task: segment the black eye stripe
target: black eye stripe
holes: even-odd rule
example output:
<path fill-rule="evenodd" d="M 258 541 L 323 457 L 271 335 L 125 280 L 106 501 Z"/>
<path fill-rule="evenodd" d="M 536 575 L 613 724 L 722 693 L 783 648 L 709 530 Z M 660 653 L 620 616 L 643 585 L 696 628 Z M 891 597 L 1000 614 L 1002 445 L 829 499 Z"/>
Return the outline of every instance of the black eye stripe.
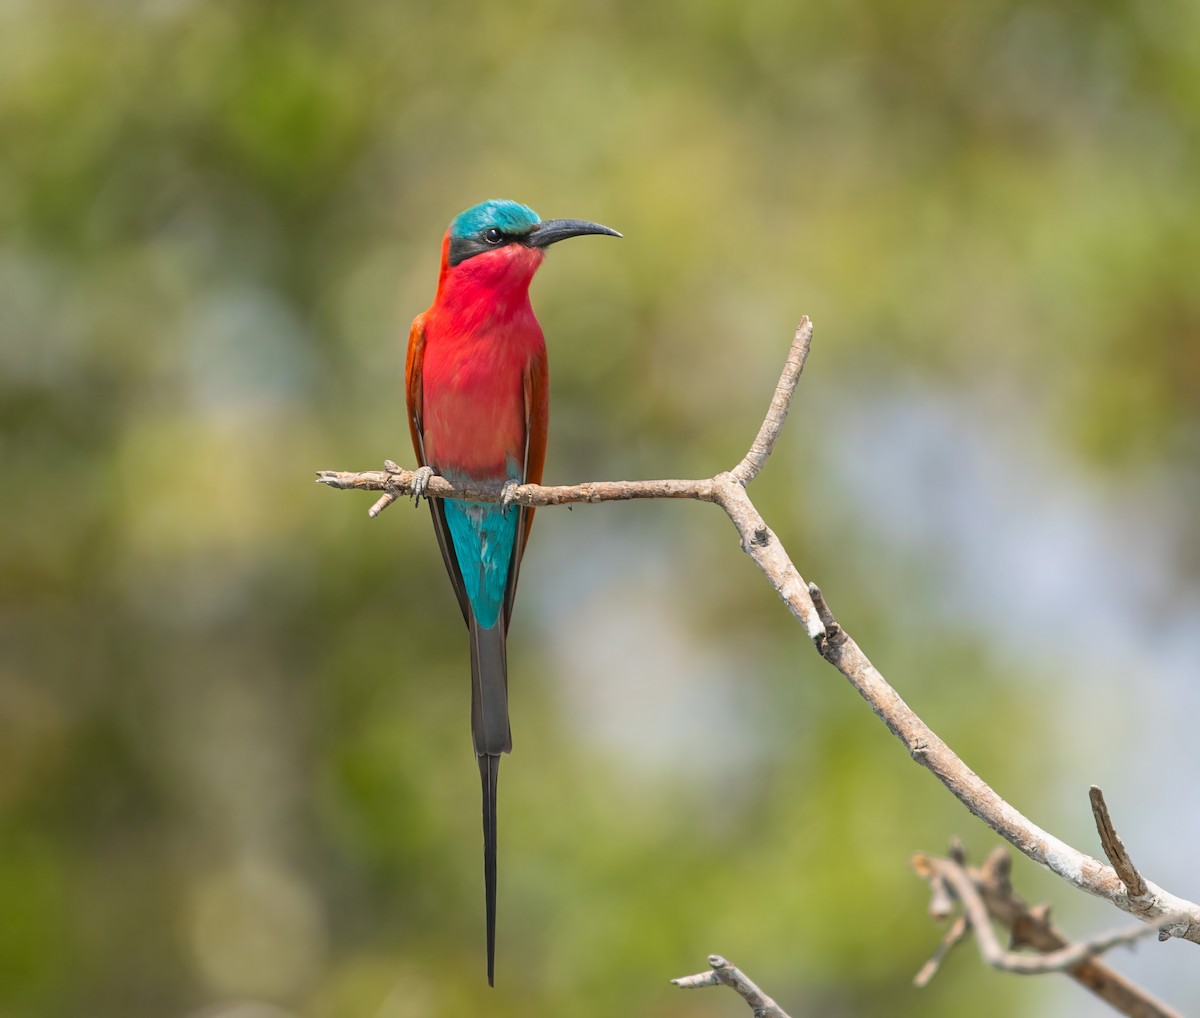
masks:
<path fill-rule="evenodd" d="M 449 265 L 453 267 L 476 255 L 512 244 L 528 245 L 529 233 L 510 233 L 496 226 L 478 229 L 470 235 L 451 236 L 448 261 Z"/>

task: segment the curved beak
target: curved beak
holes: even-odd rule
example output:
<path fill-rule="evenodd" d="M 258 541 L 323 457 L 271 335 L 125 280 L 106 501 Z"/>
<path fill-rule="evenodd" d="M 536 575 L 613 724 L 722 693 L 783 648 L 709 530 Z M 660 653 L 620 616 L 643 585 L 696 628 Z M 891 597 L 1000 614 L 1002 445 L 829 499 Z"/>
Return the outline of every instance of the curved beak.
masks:
<path fill-rule="evenodd" d="M 525 242 L 532 247 L 544 248 L 561 240 L 582 235 L 594 234 L 621 237 L 620 233 L 612 229 L 593 222 L 574 219 L 553 219 L 540 222 L 526 235 Z"/>

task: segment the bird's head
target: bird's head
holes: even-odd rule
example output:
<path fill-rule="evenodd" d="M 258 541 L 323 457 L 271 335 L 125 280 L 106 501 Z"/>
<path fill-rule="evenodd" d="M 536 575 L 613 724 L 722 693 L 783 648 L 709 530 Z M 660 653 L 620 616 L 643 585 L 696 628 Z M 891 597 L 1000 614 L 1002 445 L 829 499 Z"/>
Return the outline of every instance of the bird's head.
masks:
<path fill-rule="evenodd" d="M 511 285 L 521 282 L 527 284 L 540 264 L 546 247 L 566 238 L 591 234 L 622 236 L 616 231 L 593 222 L 571 219 L 541 220 L 531 208 L 510 200 L 492 199 L 468 208 L 453 220 L 445 236 L 443 248 L 443 270 L 464 270 L 479 282 L 489 281 Z"/>

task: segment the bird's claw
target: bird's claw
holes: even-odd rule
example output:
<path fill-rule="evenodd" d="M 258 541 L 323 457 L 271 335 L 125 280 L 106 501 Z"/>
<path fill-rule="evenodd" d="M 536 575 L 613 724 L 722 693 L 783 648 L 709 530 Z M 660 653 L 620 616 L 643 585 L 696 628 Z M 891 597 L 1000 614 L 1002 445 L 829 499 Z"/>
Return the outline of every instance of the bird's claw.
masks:
<path fill-rule="evenodd" d="M 503 485 L 501 491 L 501 506 L 506 510 L 512 507 L 517 496 L 517 490 L 520 486 L 520 482 L 514 479 L 509 479 Z"/>
<path fill-rule="evenodd" d="M 418 506 L 421 499 L 427 491 L 430 480 L 435 473 L 429 465 L 423 465 L 413 472 L 411 484 L 411 495 L 414 501 L 414 506 Z"/>

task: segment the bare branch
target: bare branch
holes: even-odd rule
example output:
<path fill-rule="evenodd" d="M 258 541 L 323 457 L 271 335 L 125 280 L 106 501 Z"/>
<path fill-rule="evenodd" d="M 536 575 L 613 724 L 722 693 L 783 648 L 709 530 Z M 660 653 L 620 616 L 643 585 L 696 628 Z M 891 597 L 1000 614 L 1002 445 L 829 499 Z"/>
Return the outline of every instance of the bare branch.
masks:
<path fill-rule="evenodd" d="M 1109 814 L 1102 790 L 1096 786 L 1091 786 L 1089 793 L 1094 817 L 1103 850 L 1123 884 L 1127 893 L 1134 902 L 1147 898 L 1148 892 L 1146 883 L 1133 863 L 1116 831 Z"/>
<path fill-rule="evenodd" d="M 752 504 L 745 487 L 769 457 L 805 362 L 812 328 L 804 318 L 799 326 L 768 414 L 750 451 L 733 471 L 698 480 L 603 481 L 567 486 L 519 485 L 512 493 L 514 503 L 531 506 L 652 498 L 684 498 L 720 504 L 739 533 L 743 547 L 813 641 L 822 657 L 846 678 L 905 747 L 913 759 L 931 772 L 975 815 L 1018 850 L 1078 888 L 1106 900 L 1157 928 L 1167 921 L 1159 936 L 1178 937 L 1200 944 L 1200 905 L 1174 895 L 1146 880 L 1129 888 L 1117 871 L 1046 832 L 1011 806 L 961 760 L 909 707 L 836 620 L 819 588 L 806 584 L 779 541 Z M 384 492 L 397 496 L 410 495 L 413 474 L 390 463 L 387 470 L 359 473 L 322 470 L 316 480 L 331 487 Z M 426 497 L 453 497 L 481 501 L 499 501 L 503 490 L 496 485 L 455 485 L 435 475 L 429 482 Z"/>
<path fill-rule="evenodd" d="M 511 489 L 513 504 L 540 507 L 568 504 L 640 499 L 683 498 L 720 504 L 742 536 L 743 547 L 769 579 L 776 592 L 803 624 L 812 640 L 824 639 L 825 633 L 805 583 L 779 542 L 732 473 L 722 473 L 705 480 L 605 481 L 563 486 L 519 485 Z M 414 472 L 398 468 L 394 471 L 339 472 L 318 471 L 316 481 L 341 490 L 383 491 L 395 496 L 410 496 Z M 503 488 L 493 484 L 454 484 L 435 474 L 429 481 L 425 497 L 499 502 Z"/>
<path fill-rule="evenodd" d="M 1048 907 L 1029 908 L 1012 889 L 1009 877 L 1011 856 L 999 846 L 978 869 L 967 865 L 964 853 L 951 851 L 951 858 L 941 859 L 917 853 L 910 861 L 915 871 L 929 883 L 932 899 L 930 914 L 943 919 L 951 914 L 942 903 L 947 892 L 964 908 L 933 955 L 913 980 L 922 987 L 932 978 L 949 950 L 970 930 L 975 932 L 983 959 L 997 969 L 1024 975 L 1064 972 L 1121 1013 L 1136 1018 L 1181 1018 L 1173 1009 L 1094 958 L 1120 944 L 1128 944 L 1154 933 L 1157 927 L 1141 924 L 1072 944 L 1049 923 Z M 1028 947 L 1038 951 L 1036 956 L 1002 948 L 991 925 L 995 920 L 1012 932 L 1012 948 Z M 1170 924 L 1170 917 L 1158 925 Z"/>
<path fill-rule="evenodd" d="M 754 1018 L 790 1018 L 785 1012 L 738 968 L 719 955 L 710 955 L 708 961 L 713 970 L 670 980 L 673 984 L 685 989 L 693 989 L 716 985 L 726 985 L 735 990 L 753 1010 Z"/>

